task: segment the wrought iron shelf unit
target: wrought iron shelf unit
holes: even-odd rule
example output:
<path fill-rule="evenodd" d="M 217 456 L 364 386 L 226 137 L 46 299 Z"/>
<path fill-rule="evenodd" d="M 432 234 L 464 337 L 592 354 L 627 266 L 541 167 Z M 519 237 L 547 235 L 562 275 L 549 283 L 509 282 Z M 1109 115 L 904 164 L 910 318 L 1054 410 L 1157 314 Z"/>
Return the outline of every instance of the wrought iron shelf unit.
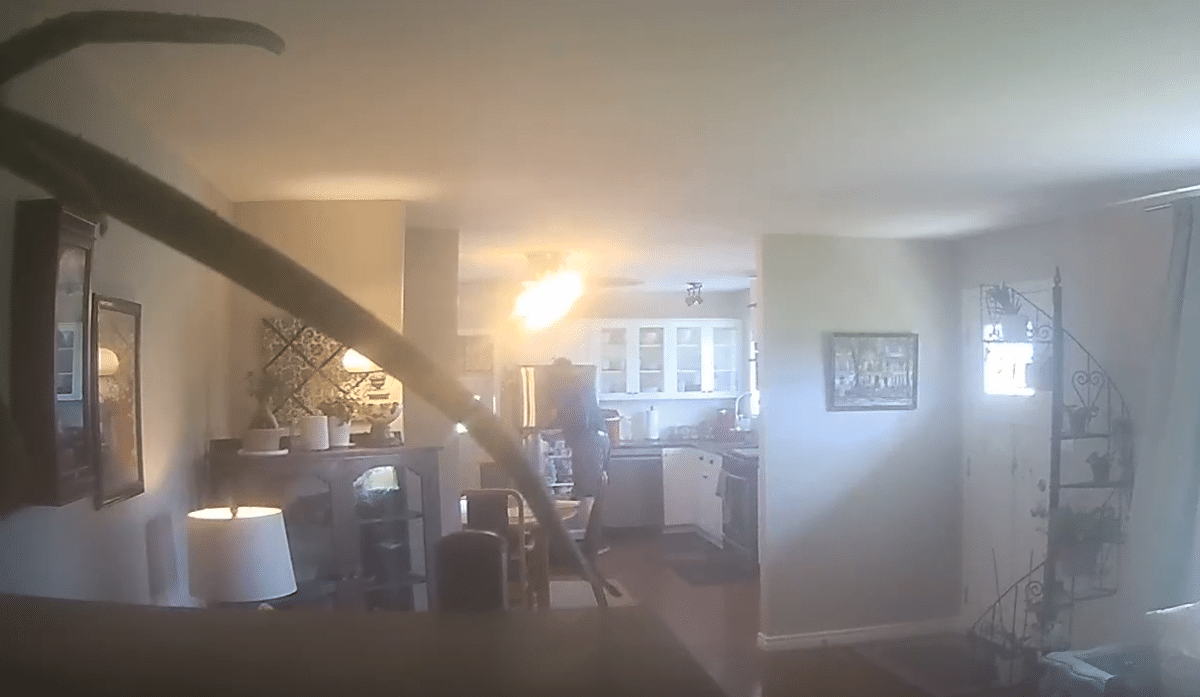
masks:
<path fill-rule="evenodd" d="M 1045 558 L 1036 563 L 1030 558 L 1029 572 L 1008 587 L 972 626 L 971 634 L 996 648 L 998 652 L 1059 650 L 1070 643 L 1076 605 L 1117 594 L 1128 513 L 1134 482 L 1132 426 L 1126 400 L 1093 354 L 1064 327 L 1062 278 L 1056 268 L 1048 311 L 1042 308 L 1027 295 L 1005 284 L 980 288 L 981 318 L 987 350 L 997 344 L 1028 343 L 1032 348 L 1032 359 L 1026 374 L 1028 386 L 1035 391 L 1050 392 L 1049 464 L 1045 487 L 1046 501 L 1031 513 L 1050 522 L 1042 532 L 1058 531 L 1047 535 Z M 1086 463 L 1092 469 L 1093 481 L 1063 482 L 1064 451 L 1075 441 L 1089 442 Z M 1097 507 L 1083 491 L 1108 492 Z M 1081 491 L 1064 503 L 1062 491 Z M 1023 624 L 1016 611 L 1023 604 Z"/>

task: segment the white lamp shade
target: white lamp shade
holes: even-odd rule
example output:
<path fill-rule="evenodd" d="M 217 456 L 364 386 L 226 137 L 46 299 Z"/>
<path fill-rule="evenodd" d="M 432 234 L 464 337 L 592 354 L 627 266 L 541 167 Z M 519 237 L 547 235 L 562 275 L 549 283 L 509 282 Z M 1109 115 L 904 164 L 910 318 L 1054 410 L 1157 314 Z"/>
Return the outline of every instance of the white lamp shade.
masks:
<path fill-rule="evenodd" d="M 342 361 L 344 369 L 348 372 L 353 373 L 368 373 L 381 371 L 380 367 L 372 361 L 354 349 L 350 348 L 344 353 Z"/>
<path fill-rule="evenodd" d="M 189 577 L 191 594 L 196 598 L 210 602 L 245 602 L 266 600 L 286 596 L 297 590 L 282 512 L 279 508 L 239 507 L 234 516 L 229 508 L 211 508 L 188 513 Z"/>
<path fill-rule="evenodd" d="M 120 364 L 118 357 L 114 351 L 108 348 L 100 347 L 98 353 L 98 375 L 101 377 L 110 377 L 116 374 L 119 368 Z"/>

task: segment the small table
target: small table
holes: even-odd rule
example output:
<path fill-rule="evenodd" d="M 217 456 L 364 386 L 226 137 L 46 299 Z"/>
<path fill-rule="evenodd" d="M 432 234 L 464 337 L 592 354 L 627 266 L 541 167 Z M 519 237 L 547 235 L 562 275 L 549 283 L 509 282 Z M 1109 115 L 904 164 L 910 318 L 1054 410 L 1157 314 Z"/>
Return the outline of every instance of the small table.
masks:
<path fill-rule="evenodd" d="M 522 526 L 531 533 L 533 541 L 532 555 L 529 560 L 530 579 L 536 604 L 539 609 L 547 609 L 551 606 L 549 575 L 549 538 L 544 527 L 540 525 L 530 507 L 525 503 L 523 507 L 524 513 L 522 520 L 521 511 L 515 506 L 508 506 L 509 524 L 514 527 Z M 565 520 L 574 516 L 581 502 L 574 500 L 555 500 L 555 508 L 561 520 Z M 461 522 L 465 526 L 467 522 L 467 508 L 465 499 L 459 499 Z"/>

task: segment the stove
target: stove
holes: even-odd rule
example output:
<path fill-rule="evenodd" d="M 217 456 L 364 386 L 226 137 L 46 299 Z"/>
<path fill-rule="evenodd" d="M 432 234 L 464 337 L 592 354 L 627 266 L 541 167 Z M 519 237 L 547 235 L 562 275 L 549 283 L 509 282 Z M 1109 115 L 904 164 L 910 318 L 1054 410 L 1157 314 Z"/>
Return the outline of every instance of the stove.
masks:
<path fill-rule="evenodd" d="M 758 510 L 757 486 L 758 480 L 758 455 L 756 449 L 735 449 L 726 453 L 723 458 L 723 467 L 725 482 L 724 494 L 722 498 L 724 549 L 738 558 L 749 567 L 758 567 L 758 536 L 757 532 Z"/>

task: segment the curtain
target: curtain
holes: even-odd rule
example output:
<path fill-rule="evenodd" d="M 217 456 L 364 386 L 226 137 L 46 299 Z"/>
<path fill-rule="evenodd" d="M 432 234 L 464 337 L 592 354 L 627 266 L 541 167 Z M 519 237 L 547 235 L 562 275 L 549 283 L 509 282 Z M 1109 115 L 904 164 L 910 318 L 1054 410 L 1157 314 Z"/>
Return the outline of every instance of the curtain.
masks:
<path fill-rule="evenodd" d="M 1137 436 L 1136 478 L 1130 514 L 1127 563 L 1124 568 L 1127 622 L 1137 624 L 1145 611 L 1200 600 L 1200 576 L 1196 551 L 1197 500 L 1200 493 L 1200 233 L 1200 199 L 1190 198 L 1174 203 L 1174 235 L 1160 318 L 1160 343 L 1154 360 L 1144 414 L 1134 414 Z"/>

